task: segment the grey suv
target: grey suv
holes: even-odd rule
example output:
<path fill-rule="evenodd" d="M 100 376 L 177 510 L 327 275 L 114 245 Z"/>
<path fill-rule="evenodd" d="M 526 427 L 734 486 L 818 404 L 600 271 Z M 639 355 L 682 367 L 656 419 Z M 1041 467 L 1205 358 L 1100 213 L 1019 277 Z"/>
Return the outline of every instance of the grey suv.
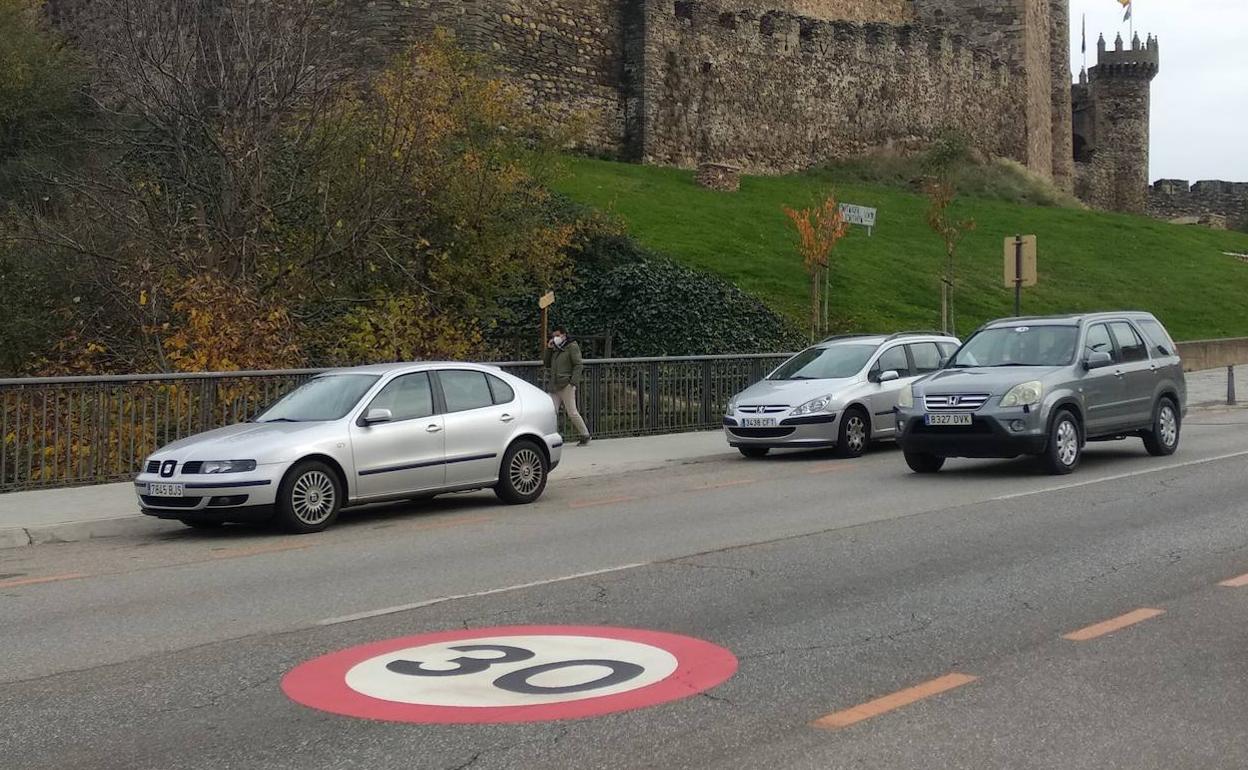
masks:
<path fill-rule="evenodd" d="M 892 438 L 895 427 L 893 413 L 899 397 L 918 377 L 938 370 L 959 345 L 958 339 L 938 333 L 903 332 L 890 335 L 845 335 L 828 338 L 785 361 L 762 381 L 731 398 L 723 421 L 727 442 L 748 457 L 763 457 L 773 448 L 836 448 L 840 455 L 850 457 L 861 455 L 871 440 Z"/>
<path fill-rule="evenodd" d="M 1141 312 L 1116 312 L 1054 317 L 1010 318 L 989 323 L 975 333 L 941 371 L 917 381 L 900 399 L 896 417 L 898 439 L 910 469 L 920 473 L 938 472 L 948 457 L 1008 458 L 1027 454 L 1039 456 L 1050 473 L 1068 474 L 1078 466 L 1085 442 L 1140 436 L 1148 452 L 1156 456 L 1170 455 L 1177 449 L 1186 400 L 1186 388 L 1181 362 L 1172 339 L 1154 315 Z"/>

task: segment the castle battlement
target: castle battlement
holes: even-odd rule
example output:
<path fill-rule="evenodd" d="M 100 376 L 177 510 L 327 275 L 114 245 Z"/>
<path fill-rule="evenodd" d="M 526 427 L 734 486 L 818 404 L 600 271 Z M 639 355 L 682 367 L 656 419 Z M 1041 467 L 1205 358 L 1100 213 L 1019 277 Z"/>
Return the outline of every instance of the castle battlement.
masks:
<path fill-rule="evenodd" d="M 699 0 L 672 3 L 671 12 L 681 32 L 688 35 L 730 36 L 736 40 L 778 56 L 838 56 L 850 52 L 866 61 L 886 64 L 894 62 L 898 56 L 924 55 L 951 64 L 964 71 L 974 71 L 984 77 L 1000 79 L 1013 69 L 1001 58 L 987 51 L 970 46 L 964 37 L 939 28 L 918 24 L 900 24 L 819 19 L 782 10 L 726 10 L 718 3 Z"/>
<path fill-rule="evenodd" d="M 1099 76 L 1120 76 L 1153 79 L 1160 71 L 1160 52 L 1158 39 L 1150 35 L 1143 44 L 1137 34 L 1133 39 L 1131 46 L 1126 47 L 1120 34 L 1116 39 L 1114 50 L 1108 50 L 1103 35 L 1099 39 L 1097 49 L 1097 63 L 1088 74 L 1091 80 Z"/>
<path fill-rule="evenodd" d="M 1248 228 L 1248 183 L 1217 180 L 1201 180 L 1192 184 L 1182 179 L 1159 179 L 1148 189 L 1148 213 L 1158 219 L 1204 221 L 1207 217 L 1235 228 Z"/>

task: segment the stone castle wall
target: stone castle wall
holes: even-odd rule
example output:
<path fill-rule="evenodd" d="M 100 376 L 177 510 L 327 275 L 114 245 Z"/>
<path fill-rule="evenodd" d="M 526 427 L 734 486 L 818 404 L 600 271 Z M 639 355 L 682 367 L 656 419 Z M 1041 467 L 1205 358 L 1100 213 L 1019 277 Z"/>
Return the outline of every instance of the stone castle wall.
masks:
<path fill-rule="evenodd" d="M 1068 0 L 345 0 L 364 32 L 360 55 L 379 62 L 439 27 L 450 29 L 467 48 L 484 53 L 501 72 L 521 87 L 533 109 L 584 126 L 589 149 L 633 160 L 692 165 L 701 160 L 736 162 L 754 171 L 791 170 L 885 146 L 918 151 L 945 129 L 959 129 L 980 150 L 1018 160 L 1044 175 L 1060 175 L 1060 155 L 1069 120 L 1061 128 L 1064 58 L 1053 54 L 1064 46 Z M 52 0 L 58 5 L 85 3 L 89 0 Z"/>
<path fill-rule="evenodd" d="M 701 160 L 735 163 L 751 170 L 792 170 L 886 146 L 910 151 L 923 147 L 946 128 L 958 129 L 980 150 L 1022 160 L 1026 155 L 1026 130 L 1017 118 L 1021 109 L 1020 72 L 934 28 L 824 21 L 783 13 L 734 12 L 707 2 L 676 3 L 650 0 L 646 3 L 644 66 L 644 160 L 689 167 Z"/>
<path fill-rule="evenodd" d="M 1000 58 L 1021 74 L 1014 86 L 1023 95 L 1022 110 L 1014 114 L 1025 133 L 1025 154 L 1015 158 L 1039 174 L 1051 176 L 1053 172 L 1053 69 L 1051 65 L 1051 0 L 915 0 L 915 11 L 919 21 L 962 35 L 968 44 Z"/>
<path fill-rule="evenodd" d="M 1248 229 L 1248 183 L 1239 183 L 1216 180 L 1199 181 L 1191 185 L 1185 180 L 1163 179 L 1156 182 L 1148 190 L 1147 209 L 1149 216 L 1166 220 L 1190 217 L 1200 218 L 1210 215 L 1224 217 L 1231 228 Z"/>
<path fill-rule="evenodd" d="M 817 19 L 868 22 L 909 23 L 915 20 L 914 0 L 761 0 L 736 0 L 726 4 L 737 10 L 753 10 L 757 12 L 782 11 Z"/>

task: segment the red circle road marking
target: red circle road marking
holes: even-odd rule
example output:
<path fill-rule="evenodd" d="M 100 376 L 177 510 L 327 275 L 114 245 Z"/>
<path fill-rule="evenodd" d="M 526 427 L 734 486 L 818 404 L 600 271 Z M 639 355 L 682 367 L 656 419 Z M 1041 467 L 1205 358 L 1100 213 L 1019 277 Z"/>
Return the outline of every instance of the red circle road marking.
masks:
<path fill-rule="evenodd" d="M 731 677 L 737 670 L 737 658 L 728 650 L 697 638 L 657 631 L 597 626 L 511 626 L 464 630 L 455 630 L 397 638 L 356 646 L 307 661 L 288 672 L 280 686 L 290 699 L 312 708 L 346 716 L 391 722 L 457 724 L 512 723 L 585 718 L 648 707 L 689 697 L 719 685 Z M 362 693 L 346 683 L 348 672 L 369 660 L 410 648 L 449 642 L 464 642 L 510 636 L 590 637 L 646 645 L 675 657 L 675 669 L 661 680 L 624 692 L 557 702 L 499 706 L 459 706 L 433 705 L 387 700 Z M 442 685 L 454 677 L 436 677 Z"/>

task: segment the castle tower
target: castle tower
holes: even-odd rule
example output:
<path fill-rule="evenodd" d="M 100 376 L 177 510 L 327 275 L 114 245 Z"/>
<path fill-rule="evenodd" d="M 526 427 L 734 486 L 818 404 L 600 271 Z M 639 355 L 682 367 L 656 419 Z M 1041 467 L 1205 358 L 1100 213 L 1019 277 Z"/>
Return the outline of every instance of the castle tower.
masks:
<path fill-rule="evenodd" d="M 1059 50 L 1061 60 L 1069 60 L 1069 0 L 913 0 L 915 17 L 920 23 L 944 29 L 966 39 L 971 45 L 990 52 L 1021 73 L 1021 86 L 1015 118 L 1023 124 L 1024 146 L 1020 148 L 1019 157 L 1029 169 L 1047 178 L 1054 174 L 1054 111 L 1055 89 L 1054 72 L 1061 72 L 1068 78 L 1068 69 L 1062 70 L 1054 60 L 1054 52 Z M 1059 21 L 1051 18 L 1054 11 L 1064 15 Z"/>
<path fill-rule="evenodd" d="M 1070 65 L 1070 11 L 1069 0 L 1050 0 L 1050 55 L 1052 95 L 1052 147 L 1053 165 L 1052 174 L 1054 185 L 1065 192 L 1074 192 L 1074 172 L 1072 138 L 1072 75 Z"/>
<path fill-rule="evenodd" d="M 1076 194 L 1087 203 L 1102 209 L 1135 213 L 1145 213 L 1149 180 L 1149 127 L 1151 82 L 1159 72 L 1159 43 L 1152 37 L 1142 44 L 1137 34 L 1128 48 L 1119 35 L 1112 50 L 1108 50 L 1103 37 L 1097 43 L 1097 62 L 1072 90 L 1073 128 L 1073 155 L 1076 161 Z"/>

